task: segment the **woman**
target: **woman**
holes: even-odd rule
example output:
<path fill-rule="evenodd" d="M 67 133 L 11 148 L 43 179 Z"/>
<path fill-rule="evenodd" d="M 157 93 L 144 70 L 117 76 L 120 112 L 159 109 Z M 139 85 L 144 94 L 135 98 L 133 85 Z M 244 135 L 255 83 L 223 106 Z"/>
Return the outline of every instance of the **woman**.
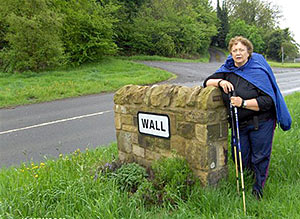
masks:
<path fill-rule="evenodd" d="M 252 192 L 259 200 L 263 195 L 263 188 L 268 175 L 268 170 L 272 147 L 273 136 L 277 121 L 283 130 L 289 130 L 291 125 L 291 118 L 283 98 L 281 94 L 272 71 L 270 67 L 262 55 L 253 52 L 253 45 L 248 39 L 238 36 L 230 40 L 229 47 L 230 55 L 222 66 L 212 75 L 204 81 L 204 86 L 213 86 L 221 88 L 223 99 L 227 107 L 229 117 L 229 105 L 231 101 L 232 106 L 237 107 L 238 111 L 238 115 L 240 132 L 240 138 L 242 157 L 242 164 L 245 169 L 253 171 L 255 175 L 255 181 Z M 229 99 L 228 93 L 234 91 L 237 96 L 233 96 Z"/>

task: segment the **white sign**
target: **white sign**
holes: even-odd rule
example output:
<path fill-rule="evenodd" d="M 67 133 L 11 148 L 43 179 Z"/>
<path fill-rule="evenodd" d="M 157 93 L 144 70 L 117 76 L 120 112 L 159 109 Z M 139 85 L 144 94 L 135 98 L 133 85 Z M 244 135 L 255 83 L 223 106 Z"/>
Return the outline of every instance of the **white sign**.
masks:
<path fill-rule="evenodd" d="M 148 113 L 142 112 L 138 112 L 137 116 L 138 118 L 138 128 L 140 133 L 144 134 L 149 135 L 166 138 L 170 138 L 170 121 L 168 115 L 160 114 Z"/>

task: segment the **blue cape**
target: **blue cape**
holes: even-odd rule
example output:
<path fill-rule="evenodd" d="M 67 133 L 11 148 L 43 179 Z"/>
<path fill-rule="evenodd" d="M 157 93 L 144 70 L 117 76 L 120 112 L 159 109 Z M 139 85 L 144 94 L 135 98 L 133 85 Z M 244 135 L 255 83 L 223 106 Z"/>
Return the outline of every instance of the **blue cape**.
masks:
<path fill-rule="evenodd" d="M 275 77 L 271 68 L 265 59 L 262 55 L 253 52 L 251 57 L 246 64 L 240 67 L 236 67 L 233 60 L 232 56 L 228 56 L 227 60 L 225 62 L 215 73 L 234 73 L 240 76 L 251 83 L 258 88 L 270 96 L 275 104 L 277 121 L 282 129 L 285 131 L 290 129 L 291 127 L 292 120 L 287 107 L 285 103 L 284 99 L 277 84 Z"/>

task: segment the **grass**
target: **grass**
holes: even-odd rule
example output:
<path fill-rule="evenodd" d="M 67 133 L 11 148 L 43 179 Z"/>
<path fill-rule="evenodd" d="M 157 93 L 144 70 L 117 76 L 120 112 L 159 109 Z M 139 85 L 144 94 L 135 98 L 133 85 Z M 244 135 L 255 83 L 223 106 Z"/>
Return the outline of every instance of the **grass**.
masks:
<path fill-rule="evenodd" d="M 300 63 L 285 63 L 270 61 L 267 62 L 269 63 L 271 67 L 275 67 L 288 68 L 300 68 Z"/>
<path fill-rule="evenodd" d="M 78 150 L 71 154 L 54 159 L 49 159 L 43 163 L 22 164 L 18 167 L 5 168 L 0 170 L 0 218 L 37 218 L 41 217 L 64 218 L 195 218 L 287 218 L 300 218 L 300 168 L 299 164 L 300 150 L 300 134 L 299 130 L 300 122 L 300 92 L 286 97 L 286 101 L 290 111 L 293 121 L 291 130 L 284 132 L 277 128 L 275 134 L 269 176 L 264 193 L 264 200 L 258 201 L 252 197 L 251 192 L 252 179 L 246 176 L 245 183 L 246 193 L 247 215 L 243 215 L 242 200 L 236 193 L 236 187 L 234 165 L 230 158 L 229 165 L 229 178 L 222 181 L 217 188 L 208 187 L 204 189 L 199 186 L 194 187 L 186 201 L 180 201 L 177 206 L 145 206 L 142 201 L 132 194 L 119 190 L 113 181 L 93 180 L 98 166 L 111 161 L 117 154 L 117 147 L 115 143 L 107 147 L 100 147 L 94 150 L 82 152 Z"/>
<path fill-rule="evenodd" d="M 176 58 L 164 57 L 155 55 L 151 56 L 145 55 L 125 56 L 117 57 L 124 60 L 141 61 L 160 61 L 175 62 L 179 62 L 192 63 L 201 62 L 208 63 L 209 61 L 209 53 L 207 52 L 206 54 L 201 56 L 202 57 L 197 56 L 188 59 L 182 58 Z"/>
<path fill-rule="evenodd" d="M 65 98 L 97 93 L 104 92 L 114 91 L 127 84 L 150 84 L 168 79 L 174 75 L 165 71 L 156 68 L 152 68 L 141 64 L 130 61 L 113 58 L 107 58 L 99 63 L 84 65 L 80 67 L 35 73 L 36 72 L 27 72 L 15 74 L 8 74 L 0 71 L 0 108 L 19 105 L 42 102 Z"/>

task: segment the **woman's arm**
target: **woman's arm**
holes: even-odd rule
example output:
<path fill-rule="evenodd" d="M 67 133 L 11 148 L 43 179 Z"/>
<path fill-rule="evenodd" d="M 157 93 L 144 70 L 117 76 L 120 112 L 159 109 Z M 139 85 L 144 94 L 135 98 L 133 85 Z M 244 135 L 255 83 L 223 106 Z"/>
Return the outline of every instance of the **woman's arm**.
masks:
<path fill-rule="evenodd" d="M 219 81 L 222 81 L 224 79 L 209 79 L 208 81 L 207 79 L 206 86 L 211 86 L 218 87 L 219 85 L 218 86 Z"/>
<path fill-rule="evenodd" d="M 221 87 L 227 95 L 230 92 L 234 90 L 234 86 L 228 81 L 223 79 L 209 79 L 208 81 L 207 79 L 206 86 L 208 86 Z"/>
<path fill-rule="evenodd" d="M 242 107 L 245 109 L 247 109 L 255 111 L 259 111 L 260 109 L 256 98 L 244 100 L 240 97 L 238 96 L 236 97 L 231 97 L 231 104 L 234 106 L 238 107 Z M 243 106 L 243 100 L 244 102 L 244 107 Z"/>

